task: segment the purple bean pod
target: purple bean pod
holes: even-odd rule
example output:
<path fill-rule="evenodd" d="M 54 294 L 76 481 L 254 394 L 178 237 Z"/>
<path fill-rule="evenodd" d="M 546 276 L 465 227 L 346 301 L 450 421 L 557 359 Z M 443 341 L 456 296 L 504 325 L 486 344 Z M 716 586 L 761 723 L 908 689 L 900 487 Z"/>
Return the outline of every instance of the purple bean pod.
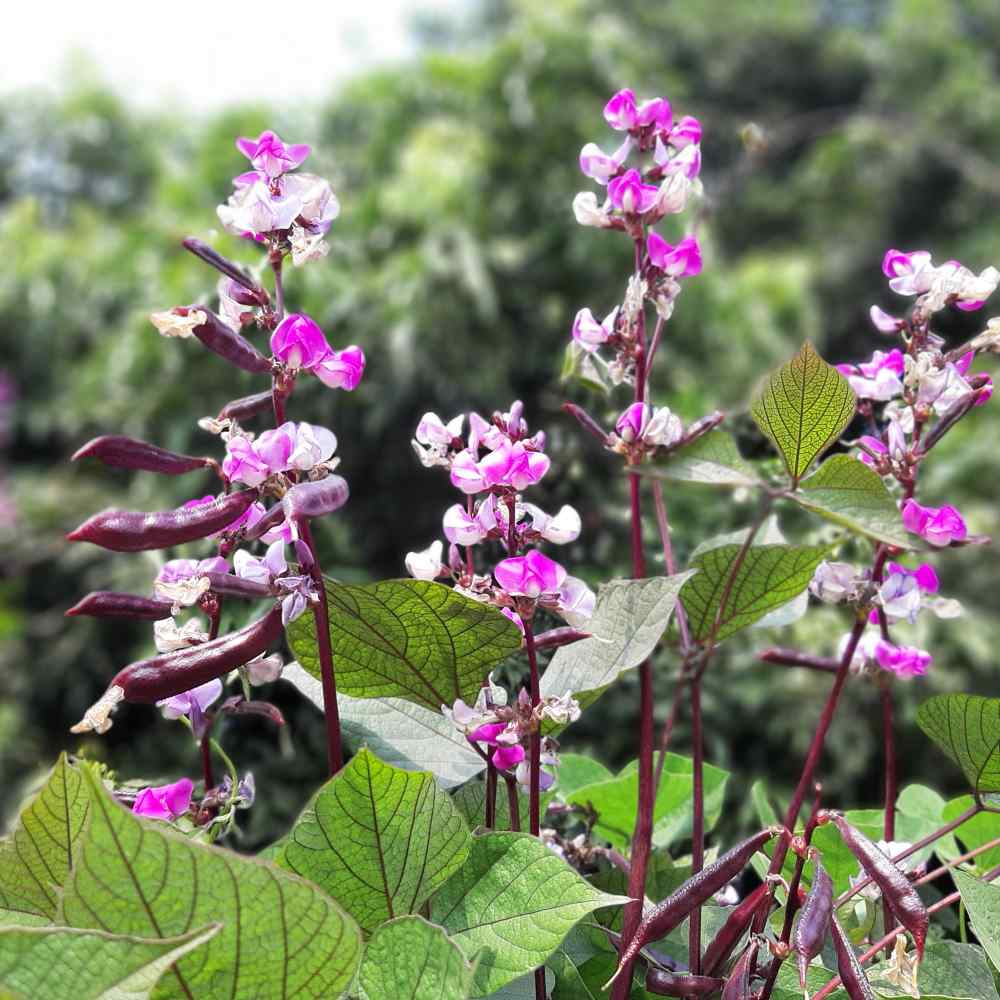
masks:
<path fill-rule="evenodd" d="M 752 836 L 721 856 L 717 860 L 694 875 L 644 916 L 631 941 L 622 954 L 616 976 L 636 958 L 641 949 L 649 943 L 665 936 L 678 926 L 694 909 L 700 906 L 743 870 L 755 853 L 774 837 L 784 832 L 781 827 L 769 827 Z"/>
<path fill-rule="evenodd" d="M 822 950 L 833 911 L 833 883 L 821 862 L 818 852 L 812 849 L 813 877 L 809 892 L 801 909 L 793 936 L 792 947 L 797 957 L 800 986 L 805 991 L 808 968 L 811 962 Z"/>
<path fill-rule="evenodd" d="M 535 645 L 536 649 L 556 648 L 576 642 L 591 637 L 591 633 L 568 627 L 558 627 L 546 631 L 535 636 Z"/>
<path fill-rule="evenodd" d="M 732 968 L 724 986 L 721 1000 L 749 1000 L 751 995 L 750 986 L 751 967 L 757 951 L 757 945 L 755 940 L 751 940 L 746 947 Z"/>
<path fill-rule="evenodd" d="M 922 958 L 929 926 L 929 915 L 917 892 L 904 873 L 866 836 L 850 824 L 843 815 L 829 810 L 825 815 L 834 822 L 844 843 L 856 857 L 865 871 L 879 887 L 886 902 L 898 921 L 913 937 L 916 947 L 918 962 Z"/>
<path fill-rule="evenodd" d="M 677 973 L 650 967 L 647 972 L 645 980 L 645 991 L 657 995 L 679 997 L 706 997 L 723 987 L 723 979 L 685 973 Z"/>
<path fill-rule="evenodd" d="M 282 633 L 281 606 L 276 604 L 266 615 L 240 630 L 206 643 L 167 653 L 127 665 L 111 680 L 111 687 L 121 688 L 124 701 L 150 703 L 174 696 L 206 683 L 244 664 L 265 652 Z"/>
<path fill-rule="evenodd" d="M 330 475 L 321 480 L 296 484 L 285 493 L 281 505 L 289 521 L 322 517 L 337 510 L 345 504 L 349 496 L 349 488 L 345 479 L 336 475 Z"/>
<path fill-rule="evenodd" d="M 107 466 L 136 470 L 149 471 L 169 475 L 178 475 L 216 464 L 212 459 L 196 457 L 175 453 L 143 441 L 124 436 L 104 435 L 93 439 L 85 444 L 74 453 L 71 460 L 76 461 L 82 458 L 95 457 Z"/>
<path fill-rule="evenodd" d="M 113 551 L 132 552 L 163 548 L 207 537 L 224 529 L 243 514 L 257 497 L 256 490 L 244 490 L 223 496 L 209 503 L 167 511 L 146 513 L 112 509 L 96 514 L 66 536 L 69 541 L 87 541 Z"/>
<path fill-rule="evenodd" d="M 265 289 L 250 277 L 239 265 L 220 254 L 211 246 L 196 238 L 190 237 L 182 240 L 182 245 L 190 252 L 247 290 L 249 294 L 249 300 L 245 302 L 241 299 L 236 299 L 243 304 L 266 305 L 269 301 L 269 296 Z"/>
<path fill-rule="evenodd" d="M 272 370 L 271 360 L 260 353 L 248 340 L 225 324 L 216 314 L 202 306 L 192 306 L 188 309 L 197 309 L 206 316 L 206 321 L 193 329 L 193 334 L 209 349 L 235 366 L 249 372 L 259 374 L 270 374 Z"/>
<path fill-rule="evenodd" d="M 149 621 L 163 620 L 171 616 L 171 603 L 131 594 L 106 591 L 97 591 L 88 594 L 65 612 L 65 616 L 88 616 L 98 618 L 119 618 Z"/>
<path fill-rule="evenodd" d="M 259 539 L 269 531 L 283 523 L 285 519 L 285 510 L 279 502 L 271 507 L 257 522 L 250 526 L 242 529 L 244 539 L 250 541 Z"/>
<path fill-rule="evenodd" d="M 719 972 L 746 931 L 765 899 L 769 899 L 769 887 L 767 883 L 763 883 L 750 893 L 731 911 L 723 925 L 709 944 L 704 955 L 702 965 L 706 975 L 712 976 Z"/>
<path fill-rule="evenodd" d="M 273 399 L 271 391 L 267 390 L 262 392 L 243 397 L 229 402 L 223 406 L 218 415 L 219 420 L 229 419 L 240 422 L 272 408 Z"/>
<path fill-rule="evenodd" d="M 271 590 L 264 584 L 251 580 L 242 578 L 230 573 L 209 572 L 202 575 L 210 581 L 210 590 L 219 595 L 243 599 L 259 599 L 271 596 Z"/>
<path fill-rule="evenodd" d="M 835 914 L 832 914 L 830 927 L 838 963 L 838 970 L 843 986 L 851 1000 L 878 1000 L 858 960 L 851 942 Z"/>

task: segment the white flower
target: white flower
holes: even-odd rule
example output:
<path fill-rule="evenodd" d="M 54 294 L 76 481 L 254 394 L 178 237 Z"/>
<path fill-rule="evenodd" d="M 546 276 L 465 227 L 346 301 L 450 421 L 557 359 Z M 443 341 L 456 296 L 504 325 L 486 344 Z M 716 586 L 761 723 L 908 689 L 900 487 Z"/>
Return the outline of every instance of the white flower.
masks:
<path fill-rule="evenodd" d="M 293 222 L 300 213 L 302 206 L 301 199 L 287 193 L 280 195 L 273 194 L 267 183 L 258 180 L 251 184 L 238 187 L 225 204 L 218 206 L 217 211 L 220 221 L 227 230 L 239 236 L 250 234 L 256 236 L 290 228 Z"/>
<path fill-rule="evenodd" d="M 581 580 L 567 575 L 559 592 L 556 610 L 571 627 L 578 628 L 583 627 L 593 615 L 596 602 L 596 597 L 593 591 Z"/>
<path fill-rule="evenodd" d="M 837 603 L 850 599 L 857 589 L 857 572 L 854 566 L 850 564 L 824 561 L 819 564 L 809 585 L 810 592 L 820 600 L 829 603 Z"/>
<path fill-rule="evenodd" d="M 165 653 L 208 642 L 209 636 L 200 626 L 200 622 L 196 619 L 192 619 L 179 626 L 173 617 L 154 622 L 154 641 L 158 652 Z"/>
<path fill-rule="evenodd" d="M 577 222 L 581 225 L 590 227 L 605 228 L 611 225 L 610 210 L 610 201 L 606 200 L 603 205 L 599 208 L 596 193 L 588 192 L 578 192 L 573 201 L 573 211 Z"/>
<path fill-rule="evenodd" d="M 323 233 L 312 233 L 300 226 L 293 225 L 290 238 L 290 245 L 293 265 L 297 267 L 311 261 L 320 260 L 328 254 L 329 246 L 323 238 Z"/>
<path fill-rule="evenodd" d="M 579 719 L 581 710 L 578 702 L 568 693 L 558 697 L 551 696 L 543 698 L 538 710 L 539 718 L 547 718 L 560 725 L 566 725 Z"/>
<path fill-rule="evenodd" d="M 405 558 L 406 570 L 416 579 L 430 581 L 435 579 L 443 573 L 446 568 L 442 565 L 443 543 L 438 539 L 426 549 L 418 552 L 409 552 Z"/>
<path fill-rule="evenodd" d="M 150 314 L 150 320 L 159 333 L 165 337 L 182 338 L 192 338 L 194 328 L 204 324 L 207 319 L 206 313 L 197 309 L 190 309 L 184 317 L 171 310 L 157 312 Z"/>
<path fill-rule="evenodd" d="M 209 590 L 211 586 L 209 579 L 204 576 L 195 575 L 175 582 L 154 581 L 154 593 L 157 598 L 172 602 L 174 609 L 191 606 L 197 602 L 201 596 Z"/>
<path fill-rule="evenodd" d="M 268 656 L 260 656 L 247 663 L 245 667 L 251 685 L 259 686 L 276 681 L 281 675 L 285 665 L 281 654 L 276 653 Z"/>
<path fill-rule="evenodd" d="M 661 183 L 654 209 L 660 215 L 681 213 L 684 209 L 692 189 L 692 183 L 682 169 L 668 174 Z"/>
<path fill-rule="evenodd" d="M 683 437 L 683 426 L 681 420 L 667 407 L 659 407 L 654 410 L 642 436 L 644 442 L 649 445 L 669 446 L 674 444 Z"/>

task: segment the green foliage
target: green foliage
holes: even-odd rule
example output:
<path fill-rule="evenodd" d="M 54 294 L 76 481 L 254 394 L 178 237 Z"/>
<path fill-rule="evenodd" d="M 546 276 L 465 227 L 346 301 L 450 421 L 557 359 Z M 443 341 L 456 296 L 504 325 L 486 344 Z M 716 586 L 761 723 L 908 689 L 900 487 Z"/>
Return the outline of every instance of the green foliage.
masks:
<path fill-rule="evenodd" d="M 469 995 L 474 968 L 465 958 L 460 948 L 450 940 L 444 930 L 418 916 L 403 916 L 381 924 L 367 944 L 359 975 L 359 981 L 367 1000 L 465 1000 Z"/>
<path fill-rule="evenodd" d="M 681 594 L 694 638 L 703 641 L 713 637 L 720 642 L 786 604 L 806 589 L 817 566 L 828 553 L 828 548 L 820 546 L 752 545 L 738 563 L 743 547 L 737 544 L 725 544 L 703 551 L 691 561 L 698 573 L 684 584 Z"/>
<path fill-rule="evenodd" d="M 928 943 L 917 977 L 917 987 L 923 1000 L 933 1000 L 940 997 L 955 1000 L 997 1000 L 997 988 L 983 949 L 977 946 L 945 940 Z M 882 962 L 872 966 L 869 972 L 869 979 L 878 994 L 886 998 L 904 997 L 907 993 L 884 978 L 890 963 Z"/>
<path fill-rule="evenodd" d="M 986 883 L 961 870 L 954 872 L 954 879 L 970 918 L 973 930 L 996 969 L 1000 971 L 1000 886 Z"/>
<path fill-rule="evenodd" d="M 452 801 L 471 830 L 483 825 L 485 815 L 486 785 L 484 778 L 480 777 L 471 780 L 452 791 Z M 509 790 L 505 782 L 498 778 L 498 786 L 496 798 L 496 830 L 511 830 Z M 519 816 L 523 822 L 528 817 L 529 798 L 518 785 L 517 794 Z M 541 808 L 544 815 L 546 796 L 543 794 Z M 559 776 L 561 782 L 561 772 Z"/>
<path fill-rule="evenodd" d="M 436 787 L 432 775 L 400 770 L 384 763 L 364 749 L 318 792 L 285 841 L 280 864 L 323 888 L 349 912 L 367 932 L 393 917 L 416 912 L 431 894 L 462 866 L 468 853 L 470 837 L 467 828 L 448 795 Z"/>
<path fill-rule="evenodd" d="M 218 848 L 200 845 L 154 821 L 142 821 L 114 801 L 89 770 L 82 771 L 91 816 L 79 847 L 79 864 L 71 871 L 57 917 L 69 927 L 100 928 L 114 934 L 153 938 L 176 938 L 218 921 L 223 929 L 193 953 L 178 961 L 159 989 L 157 996 L 238 995 L 241 983 L 253 983 L 257 992 L 291 996 L 301 991 L 334 996 L 352 980 L 360 960 L 361 939 L 357 925 L 338 905 L 310 884 L 271 865 Z"/>
<path fill-rule="evenodd" d="M 592 887 L 537 839 L 526 834 L 494 833 L 476 836 L 467 862 L 431 900 L 431 919 L 442 926 L 470 958 L 479 954 L 473 993 L 478 996 L 495 991 L 545 962 L 577 921 L 597 908 L 625 903 L 625 898 L 607 895 Z"/>
<path fill-rule="evenodd" d="M 73 869 L 75 845 L 87 819 L 89 808 L 88 798 L 79 770 L 71 766 L 65 754 L 61 754 L 55 766 L 38 794 L 23 811 L 11 835 L 0 842 L 0 923 L 16 923 L 36 924 L 54 920 L 58 906 L 59 891 L 66 883 Z"/>
<path fill-rule="evenodd" d="M 751 408 L 753 419 L 780 452 L 794 486 L 800 480 L 814 460 L 838 438 L 855 413 L 856 396 L 845 378 L 818 355 L 812 345 L 806 342 L 794 358 L 771 376 L 763 391 Z"/>
<path fill-rule="evenodd" d="M 47 1000 L 147 1000 L 158 982 L 170 966 L 217 934 L 222 925 L 213 924 L 174 938 L 149 938 L 110 934 L 104 931 L 55 927 L 16 928 L 0 926 L 0 990 L 6 1000 L 32 1000 L 43 997 Z"/>
<path fill-rule="evenodd" d="M 950 836 L 939 841 L 935 848 L 936 853 L 945 861 L 953 860 L 962 854 L 975 850 L 1000 839 L 1000 813 L 993 811 L 983 811 L 973 816 L 961 824 Z M 1000 864 L 1000 844 L 979 854 L 967 863 L 969 870 L 977 874 L 983 874 Z M 961 796 L 946 803 L 942 809 L 941 818 L 944 823 L 953 821 L 975 804 L 972 796 Z"/>
<path fill-rule="evenodd" d="M 571 692 L 583 707 L 591 703 L 625 672 L 638 666 L 650 655 L 666 629 L 682 586 L 691 574 L 681 573 L 673 576 L 636 580 L 613 580 L 599 588 L 594 614 L 586 626 L 592 637 L 557 649 L 541 680 L 541 695 L 555 697 Z"/>
<path fill-rule="evenodd" d="M 470 703 L 474 702 L 482 682 L 492 667 L 520 648 L 523 639 L 516 625 L 493 608 L 437 583 L 410 579 L 353 586 L 327 580 L 330 633 L 340 691 L 357 698 L 397 697 L 436 711 L 460 698 Z M 289 626 L 286 636 L 301 665 L 316 677 L 320 676 L 313 617 L 305 614 Z"/>
<path fill-rule="evenodd" d="M 904 549 L 912 547 L 912 541 L 904 528 L 897 504 L 886 488 L 880 476 L 861 461 L 846 455 L 834 455 L 828 459 L 810 476 L 799 484 L 799 489 L 786 495 L 803 507 L 833 522 L 874 540 Z"/>
<path fill-rule="evenodd" d="M 713 430 L 675 452 L 633 470 L 647 476 L 665 480 L 731 487 L 749 487 L 761 485 L 762 480 L 757 470 L 741 456 L 735 440 L 729 433 L 721 430 Z"/>
<path fill-rule="evenodd" d="M 1000 699 L 962 694 L 938 695 L 924 702 L 917 713 L 918 725 L 961 769 L 966 779 L 977 794 L 1000 792 Z"/>

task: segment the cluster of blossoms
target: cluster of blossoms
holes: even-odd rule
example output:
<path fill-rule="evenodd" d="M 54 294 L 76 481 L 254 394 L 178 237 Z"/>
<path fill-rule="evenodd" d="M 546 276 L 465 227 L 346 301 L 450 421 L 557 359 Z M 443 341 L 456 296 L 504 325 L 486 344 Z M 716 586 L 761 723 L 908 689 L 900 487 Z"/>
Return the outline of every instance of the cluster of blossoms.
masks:
<path fill-rule="evenodd" d="M 575 360 L 586 371 L 602 365 L 613 384 L 634 384 L 636 354 L 640 344 L 637 326 L 644 301 L 650 299 L 663 319 L 669 319 L 681 287 L 680 278 L 701 273 L 701 251 L 695 235 L 686 235 L 673 245 L 651 227 L 667 215 L 683 212 L 691 195 L 699 193 L 701 123 L 689 115 L 675 122 L 669 101 L 660 97 L 637 104 L 632 90 L 622 90 L 609 101 L 603 115 L 612 129 L 625 133 L 624 141 L 613 154 L 605 154 L 595 143 L 588 143 L 579 154 L 582 173 L 606 188 L 606 198 L 601 206 L 594 191 L 577 194 L 573 208 L 579 224 L 624 230 L 644 248 L 643 257 L 626 290 L 624 301 L 599 322 L 588 307 L 578 311 L 572 327 L 572 344 Z M 650 158 L 645 169 L 625 166 L 632 153 Z M 613 352 L 612 361 L 606 361 L 598 352 L 603 347 Z"/>
<path fill-rule="evenodd" d="M 565 545 L 580 536 L 581 522 L 577 511 L 566 504 L 553 516 L 522 499 L 522 492 L 542 479 L 550 468 L 543 431 L 531 435 L 523 415 L 523 405 L 517 400 L 506 413 L 495 413 L 489 421 L 473 411 L 468 417 L 469 431 L 463 437 L 464 414 L 446 422 L 434 413 L 426 413 L 416 428 L 413 446 L 423 466 L 447 468 L 452 485 L 465 495 L 465 502 L 452 505 L 443 515 L 442 528 L 449 550 L 444 562 L 444 542 L 436 540 L 426 550 L 408 553 L 404 562 L 410 574 L 419 579 L 451 578 L 456 589 L 475 600 L 495 605 L 523 631 L 532 624 L 537 608 L 556 614 L 574 628 L 584 627 L 594 610 L 595 596 L 588 586 L 534 546 L 542 542 Z M 475 721 L 462 702 L 442 710 L 473 740 L 496 748 L 492 762 L 502 771 L 517 765 L 518 780 L 529 780 L 523 749 L 536 729 L 545 705 L 532 706 L 526 691 L 521 691 L 516 710 L 503 708 L 504 713 L 520 711 L 516 718 L 488 715 L 485 701 Z M 508 555 L 493 566 L 491 573 L 476 573 L 475 547 L 491 541 L 500 544 Z M 556 764 L 554 740 L 548 742 L 543 763 Z M 559 710 L 571 714 L 580 712 L 571 700 Z"/>

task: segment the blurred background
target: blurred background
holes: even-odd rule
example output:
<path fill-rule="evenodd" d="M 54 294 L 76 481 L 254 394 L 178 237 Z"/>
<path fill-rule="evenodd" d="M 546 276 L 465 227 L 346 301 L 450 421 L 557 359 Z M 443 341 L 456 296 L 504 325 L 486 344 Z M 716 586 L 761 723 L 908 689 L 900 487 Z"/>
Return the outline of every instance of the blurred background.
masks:
<path fill-rule="evenodd" d="M 360 390 L 345 395 L 303 379 L 290 416 L 335 427 L 353 502 L 318 533 L 329 572 L 347 580 L 402 576 L 404 554 L 439 537 L 441 512 L 453 499 L 445 476 L 419 467 L 408 442 L 422 412 L 491 411 L 523 398 L 531 425 L 549 432 L 555 467 L 534 499 L 548 510 L 570 501 L 583 513 L 585 533 L 559 557 L 592 584 L 629 572 L 624 483 L 617 467 L 559 411 L 568 396 L 606 419 L 626 403 L 558 384 L 562 355 L 578 308 L 603 316 L 621 299 L 630 258 L 626 240 L 574 224 L 572 195 L 592 186 L 577 170 L 577 152 L 586 141 L 610 142 L 600 110 L 619 87 L 671 98 L 676 114 L 696 114 L 704 125 L 704 274 L 686 283 L 659 360 L 654 397 L 690 419 L 723 405 L 748 454 L 764 452 L 744 412 L 755 382 L 810 337 L 831 362 L 861 358 L 884 346 L 866 318 L 869 304 L 900 310 L 878 268 L 886 247 L 925 248 L 978 269 L 1000 262 L 1000 8 L 994 0 L 704 0 L 700 4 L 553 2 L 369 3 L 366 19 L 327 4 L 320 13 L 275 14 L 272 5 L 244 1 L 237 16 L 204 4 L 172 3 L 170 24 L 145 24 L 123 4 L 103 4 L 104 22 L 39 3 L 16 14 L 0 81 L 0 447 L 0 815 L 64 748 L 109 761 L 125 779 L 197 772 L 196 753 L 182 730 L 149 707 L 125 707 L 106 738 L 81 740 L 67 732 L 117 669 L 153 648 L 148 628 L 64 618 L 63 611 L 92 588 L 148 592 L 158 556 L 119 556 L 64 542 L 63 533 L 103 506 L 165 509 L 211 485 L 68 463 L 74 448 L 98 433 L 124 433 L 197 454 L 218 446 L 195 422 L 255 385 L 190 342 L 163 341 L 148 322 L 148 312 L 213 296 L 214 274 L 179 246 L 191 234 L 250 264 L 255 249 L 219 231 L 214 210 L 245 165 L 232 140 L 267 129 L 314 146 L 310 169 L 331 179 L 343 205 L 327 259 L 289 274 L 288 301 L 320 322 L 334 345 L 361 344 L 370 363 Z M 728 646 L 705 680 L 708 761 L 734 770 L 727 824 L 748 820 L 750 781 L 766 773 L 779 795 L 796 778 L 829 678 L 754 663 L 753 650 L 775 640 L 831 654 L 846 622 L 843 613 L 821 607 L 784 633 L 752 632 Z M 916 704 L 935 691 L 996 693 L 997 553 L 969 547 L 936 558 L 945 594 L 962 600 L 967 616 L 958 623 L 925 622 L 907 635 L 936 654 L 928 677 L 899 684 L 901 784 L 919 779 L 950 795 L 964 790 L 959 776 L 912 724 Z M 324 775 L 320 718 L 281 682 L 269 692 L 290 720 L 283 734 L 246 720 L 228 721 L 222 737 L 263 792 L 248 820 L 248 846 L 273 839 Z M 959 505 L 974 531 L 996 535 L 1000 405 L 994 399 L 945 440 L 921 487 L 924 503 Z M 877 690 L 868 681 L 850 685 L 821 770 L 835 804 L 875 805 L 881 795 Z M 620 766 L 634 755 L 636 686 L 632 677 L 611 690 L 563 743 Z M 681 557 L 708 535 L 745 524 L 751 510 L 704 488 L 667 491 Z M 955 344 L 983 328 L 983 313 L 940 313 L 939 331 Z M 659 719 L 670 706 L 673 663 L 658 662 Z M 688 726 L 682 712 L 673 748 L 685 752 Z"/>

